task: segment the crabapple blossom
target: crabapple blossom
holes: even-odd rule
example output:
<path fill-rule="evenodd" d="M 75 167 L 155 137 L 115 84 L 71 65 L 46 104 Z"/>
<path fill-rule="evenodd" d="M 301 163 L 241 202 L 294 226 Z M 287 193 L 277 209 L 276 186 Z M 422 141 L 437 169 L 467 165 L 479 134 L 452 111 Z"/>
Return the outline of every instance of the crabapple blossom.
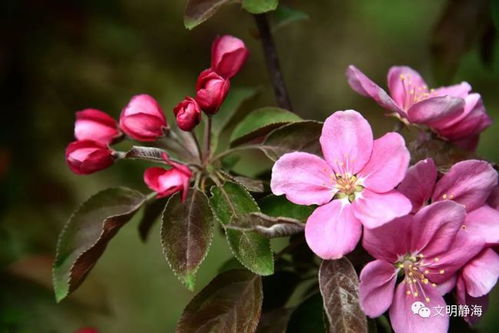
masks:
<path fill-rule="evenodd" d="M 195 98 L 202 110 L 208 114 L 212 114 L 216 113 L 224 101 L 228 93 L 230 86 L 230 81 L 224 78 L 211 69 L 206 69 L 199 75 L 196 85 L 196 98 Z"/>
<path fill-rule="evenodd" d="M 76 112 L 76 119 L 74 131 L 75 137 L 78 140 L 90 140 L 98 142 L 104 145 L 110 144 L 111 142 L 121 134 L 118 128 L 117 122 L 110 116 L 104 112 L 96 109 L 86 109 L 81 111 Z"/>
<path fill-rule="evenodd" d="M 190 131 L 197 125 L 198 125 L 201 119 L 201 110 L 198 104 L 194 98 L 190 97 L 185 97 L 180 103 L 176 105 L 173 111 L 176 117 L 177 125 L 179 128 L 185 131 Z"/>
<path fill-rule="evenodd" d="M 163 154 L 163 158 L 167 164 L 171 165 L 172 168 L 167 170 L 160 167 L 152 167 L 147 169 L 144 174 L 144 181 L 148 187 L 157 193 L 157 198 L 167 197 L 177 192 L 181 192 L 181 200 L 183 201 L 186 199 L 188 192 L 190 180 L 192 176 L 192 173 L 189 168 L 185 165 L 171 161 L 167 155 Z"/>
<path fill-rule="evenodd" d="M 154 141 L 163 135 L 164 131 L 168 125 L 164 113 L 156 100 L 152 97 L 146 94 L 133 96 L 129 103 L 123 110 L 120 116 L 120 127 L 127 135 L 136 140 L 141 141 Z"/>
<path fill-rule="evenodd" d="M 249 54 L 249 51 L 242 40 L 229 35 L 225 35 L 216 38 L 212 45 L 211 60 L 211 69 L 224 78 L 229 79 L 236 75 L 244 64 Z"/>
<path fill-rule="evenodd" d="M 395 66 L 390 68 L 387 79 L 389 94 L 354 66 L 350 65 L 347 70 L 348 81 L 353 90 L 364 96 L 371 97 L 381 106 L 406 123 L 410 123 L 426 125 L 442 137 L 453 142 L 466 149 L 474 150 L 478 142 L 479 134 L 491 124 L 491 119 L 487 114 L 480 95 L 476 93 L 470 93 L 472 87 L 466 82 L 451 86 L 434 89 L 429 89 L 426 83 L 419 73 L 407 66 Z"/>
<path fill-rule="evenodd" d="M 74 173 L 82 175 L 90 174 L 108 167 L 113 164 L 114 158 L 113 153 L 107 146 L 91 140 L 72 141 L 67 147 L 65 155 L 68 166 Z"/>
<path fill-rule="evenodd" d="M 271 184 L 272 192 L 277 195 L 285 194 L 289 201 L 302 205 L 319 205 L 307 220 L 305 231 L 306 240 L 310 248 L 322 259 L 336 259 L 353 250 L 361 237 L 362 224 L 368 228 L 378 227 L 395 218 L 408 214 L 411 210 L 411 203 L 406 197 L 394 189 L 404 177 L 409 163 L 409 154 L 403 138 L 397 133 L 389 133 L 374 141 L 370 124 L 357 112 L 352 110 L 335 112 L 325 120 L 320 139 L 324 159 L 318 156 L 303 152 L 294 152 L 283 155 L 273 166 Z"/>

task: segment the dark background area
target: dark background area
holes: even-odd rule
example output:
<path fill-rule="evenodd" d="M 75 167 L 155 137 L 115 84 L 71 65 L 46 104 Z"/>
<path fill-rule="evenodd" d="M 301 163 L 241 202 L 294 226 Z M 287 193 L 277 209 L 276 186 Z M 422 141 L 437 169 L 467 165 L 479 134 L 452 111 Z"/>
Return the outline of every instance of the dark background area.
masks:
<path fill-rule="evenodd" d="M 176 279 L 163 257 L 159 240 L 159 226 L 155 227 L 148 242 L 144 245 L 138 238 L 136 218 L 120 231 L 81 288 L 61 304 L 55 304 L 51 288 L 50 266 L 55 250 L 57 236 L 66 220 L 79 203 L 102 188 L 123 185 L 146 191 L 141 177 L 146 164 L 133 161 L 124 161 L 109 169 L 90 176 L 75 176 L 64 164 L 64 148 L 73 138 L 74 112 L 91 106 L 117 116 L 133 94 L 149 93 L 158 100 L 172 122 L 172 108 L 185 96 L 193 94 L 197 73 L 209 66 L 210 44 L 218 34 L 232 34 L 245 40 L 251 52 L 249 61 L 232 83 L 232 87 L 260 87 L 260 93 L 247 109 L 275 104 L 253 18 L 236 4 L 226 6 L 210 20 L 191 31 L 185 30 L 182 20 L 185 0 L 88 0 L 37 0 L 25 1 L 5 0 L 0 3 L 0 73 L 2 116 L 0 123 L 0 254 L 1 275 L 0 332 L 71 332 L 81 327 L 92 326 L 104 332 L 171 332 L 183 308 L 192 296 Z M 297 1 L 281 1 L 308 14 L 309 20 L 293 23 L 274 32 L 285 77 L 296 112 L 303 118 L 322 120 L 336 110 L 355 108 L 369 119 L 377 136 L 393 128 L 395 121 L 387 118 L 375 103 L 356 94 L 348 86 L 344 73 L 348 64 L 354 64 L 384 87 L 389 66 L 406 64 L 420 71 L 432 87 L 441 82 L 468 81 L 482 96 L 489 113 L 495 120 L 499 114 L 499 54 L 492 49 L 497 40 L 486 1 L 451 1 L 451 8 L 442 0 L 398 1 L 389 0 L 363 1 Z M 231 254 L 219 235 L 198 275 L 196 291 L 203 287 L 216 273 L 218 268 Z M 491 161 L 498 161 L 499 126 L 495 123 L 482 136 L 478 154 Z M 479 326 L 483 332 L 494 332 L 499 326 L 499 299 L 496 292 L 491 298 L 491 308 Z M 237 167 L 243 172 L 253 173 L 271 166 L 263 156 L 256 155 Z M 438 22 L 448 12 L 459 19 Z"/>

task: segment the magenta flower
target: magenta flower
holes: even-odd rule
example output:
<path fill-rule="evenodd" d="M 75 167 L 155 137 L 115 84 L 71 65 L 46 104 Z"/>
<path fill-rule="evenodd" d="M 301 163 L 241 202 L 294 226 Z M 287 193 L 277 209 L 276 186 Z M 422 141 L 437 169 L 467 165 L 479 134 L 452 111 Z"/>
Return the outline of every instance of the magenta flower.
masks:
<path fill-rule="evenodd" d="M 408 214 L 411 209 L 410 201 L 404 196 L 394 189 L 405 176 L 409 160 L 409 155 L 402 137 L 397 133 L 389 133 L 374 141 L 370 124 L 357 112 L 352 110 L 336 112 L 325 120 L 320 139 L 324 159 L 312 154 L 301 152 L 294 152 L 283 155 L 275 164 L 272 171 L 271 188 L 273 193 L 277 195 L 285 194 L 287 199 L 294 203 L 304 205 L 319 205 L 308 219 L 305 229 L 306 240 L 310 248 L 322 259 L 336 259 L 353 250 L 361 237 L 361 226 L 372 228 L 378 227 L 395 218 Z"/>
<path fill-rule="evenodd" d="M 112 165 L 115 158 L 111 149 L 107 146 L 91 140 L 83 140 L 81 141 L 76 141 L 72 142 L 67 146 L 65 154 L 66 162 L 72 172 L 81 175 L 87 175 L 106 168 Z"/>
<path fill-rule="evenodd" d="M 415 214 L 396 219 L 376 229 L 366 229 L 364 233 L 363 246 L 376 260 L 369 263 L 361 271 L 359 293 L 362 310 L 370 317 L 378 317 L 389 309 L 391 324 L 396 333 L 417 333 L 422 332 L 443 333 L 448 331 L 449 317 L 429 313 L 428 317 L 413 313 L 412 305 L 416 302 L 422 302 L 431 312 L 438 308 L 445 309 L 445 302 L 442 296 L 453 288 L 455 272 L 479 251 L 480 247 L 479 243 L 460 235 L 466 212 L 463 206 L 451 201 L 435 202 L 423 208 Z M 397 286 L 397 276 L 402 278 Z"/>
<path fill-rule="evenodd" d="M 217 112 L 224 101 L 229 91 L 230 85 L 230 81 L 219 75 L 211 69 L 205 69 L 199 76 L 196 85 L 196 100 L 203 111 L 209 114 L 214 114 Z"/>
<path fill-rule="evenodd" d="M 395 66 L 390 69 L 387 77 L 389 94 L 366 76 L 354 66 L 348 66 L 347 75 L 350 86 L 361 95 L 373 98 L 380 106 L 407 123 L 421 124 L 429 127 L 439 135 L 467 149 L 476 149 L 479 134 L 491 124 L 491 119 L 486 113 L 480 95 L 476 93 L 470 93 L 471 87 L 466 81 L 453 86 L 429 89 L 424 80 L 419 73 L 409 67 L 403 66 Z"/>
<path fill-rule="evenodd" d="M 120 116 L 120 127 L 127 135 L 136 140 L 141 141 L 154 141 L 160 137 L 163 136 L 164 130 L 168 128 L 166 118 L 159 104 L 152 96 L 145 94 L 141 94 L 133 97 L 128 104 L 123 110 Z"/>
<path fill-rule="evenodd" d="M 236 75 L 244 64 L 249 55 L 249 51 L 242 40 L 230 35 L 224 35 L 215 39 L 212 45 L 211 60 L 211 69 L 224 78 L 229 79 Z"/>
<path fill-rule="evenodd" d="M 76 119 L 74 131 L 76 139 L 80 141 L 85 140 L 90 140 L 98 142 L 104 145 L 110 144 L 111 142 L 121 134 L 118 128 L 117 122 L 110 116 L 104 112 L 96 109 L 87 109 L 76 112 Z"/>
<path fill-rule="evenodd" d="M 201 109 L 199 105 L 195 99 L 191 97 L 186 97 L 174 107 L 173 111 L 176 118 L 177 126 L 184 131 L 190 131 L 194 129 L 199 123 L 201 119 Z"/>

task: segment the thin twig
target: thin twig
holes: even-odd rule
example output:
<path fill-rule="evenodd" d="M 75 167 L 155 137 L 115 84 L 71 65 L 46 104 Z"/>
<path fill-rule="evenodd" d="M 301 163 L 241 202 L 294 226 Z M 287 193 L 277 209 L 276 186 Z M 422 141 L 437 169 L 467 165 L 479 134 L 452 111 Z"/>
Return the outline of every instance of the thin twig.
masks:
<path fill-rule="evenodd" d="M 252 149 L 260 149 L 261 147 L 261 145 L 243 145 L 245 146 L 240 146 L 233 148 L 227 150 L 213 157 L 212 162 L 214 162 L 228 155 L 241 150 Z"/>
<path fill-rule="evenodd" d="M 205 148 L 204 152 L 205 152 L 204 158 L 204 162 L 206 162 L 210 159 L 211 151 L 211 137 L 212 123 L 212 119 L 210 115 L 208 115 L 205 127 L 205 135 L 204 140 Z"/>
<path fill-rule="evenodd" d="M 291 101 L 286 87 L 280 65 L 276 47 L 273 38 L 266 14 L 256 14 L 254 16 L 259 32 L 263 48 L 267 66 L 271 79 L 277 103 L 279 107 L 292 111 Z"/>

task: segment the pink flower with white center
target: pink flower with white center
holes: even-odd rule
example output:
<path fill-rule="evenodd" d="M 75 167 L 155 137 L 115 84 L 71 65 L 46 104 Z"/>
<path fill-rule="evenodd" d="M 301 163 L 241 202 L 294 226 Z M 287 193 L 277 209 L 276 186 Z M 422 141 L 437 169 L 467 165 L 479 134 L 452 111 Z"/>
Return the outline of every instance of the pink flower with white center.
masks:
<path fill-rule="evenodd" d="M 491 124 L 491 119 L 486 113 L 480 95 L 476 93 L 470 93 L 472 87 L 466 82 L 451 86 L 434 89 L 429 89 L 426 83 L 419 73 L 407 66 L 395 66 L 390 68 L 387 79 L 389 94 L 352 65 L 347 68 L 347 76 L 350 86 L 361 95 L 373 98 L 379 105 L 405 122 L 425 125 L 441 136 L 467 149 L 475 149 L 478 142 L 479 134 Z"/>
<path fill-rule="evenodd" d="M 76 119 L 74 131 L 76 139 L 80 141 L 85 140 L 90 140 L 98 142 L 104 145 L 108 145 L 121 134 L 118 128 L 117 122 L 110 116 L 104 112 L 96 109 L 86 109 L 81 111 L 76 112 Z"/>
<path fill-rule="evenodd" d="M 376 229 L 365 229 L 363 241 L 363 246 L 376 260 L 369 263 L 361 270 L 359 293 L 362 310 L 370 317 L 378 317 L 388 310 L 393 330 L 398 333 L 417 333 L 422 332 L 443 333 L 448 331 L 449 317 L 440 315 L 423 317 L 413 313 L 411 307 L 414 302 L 421 302 L 432 311 L 436 306 L 445 308 L 446 304 L 442 296 L 452 288 L 454 282 L 453 278 L 457 270 L 479 251 L 479 244 L 459 235 L 466 213 L 463 206 L 451 201 L 435 202 L 423 208 L 414 215 L 408 215 L 394 220 Z M 401 279 L 397 286 L 397 277 Z"/>
<path fill-rule="evenodd" d="M 188 193 L 190 181 L 192 173 L 187 166 L 170 160 L 167 154 L 163 154 L 163 158 L 167 164 L 171 165 L 173 167 L 167 170 L 160 167 L 152 167 L 147 169 L 144 174 L 144 181 L 148 187 L 157 193 L 157 198 L 167 197 L 177 192 L 181 192 L 181 200 L 185 201 Z"/>
<path fill-rule="evenodd" d="M 370 124 L 357 112 L 352 110 L 336 112 L 326 119 L 320 139 L 324 159 L 312 154 L 301 152 L 294 152 L 283 155 L 272 168 L 271 190 L 276 195 L 285 194 L 289 201 L 302 205 L 319 205 L 308 219 L 305 229 L 305 237 L 310 248 L 322 259 L 336 259 L 353 250 L 361 237 L 361 227 L 376 228 L 393 219 L 408 214 L 411 210 L 410 200 L 394 189 L 404 177 L 409 161 L 409 153 L 401 136 L 397 133 L 389 133 L 374 141 Z"/>

